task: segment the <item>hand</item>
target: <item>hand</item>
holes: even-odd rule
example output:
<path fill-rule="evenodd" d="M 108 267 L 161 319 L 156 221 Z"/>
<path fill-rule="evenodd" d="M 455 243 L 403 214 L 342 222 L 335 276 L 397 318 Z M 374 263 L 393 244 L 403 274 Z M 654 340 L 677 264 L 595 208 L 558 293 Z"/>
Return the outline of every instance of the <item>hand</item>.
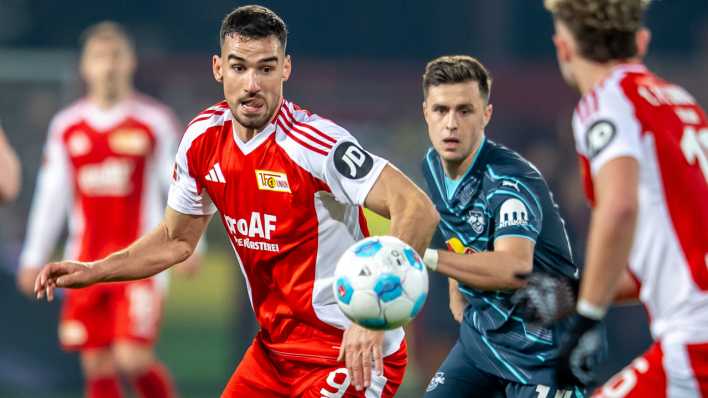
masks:
<path fill-rule="evenodd" d="M 586 386 L 592 382 L 594 378 L 593 372 L 599 362 L 604 336 L 599 326 L 599 322 L 576 313 L 569 318 L 569 327 L 561 337 L 559 348 L 559 356 L 556 368 L 556 379 L 559 386 L 576 386 L 581 385 Z"/>
<path fill-rule="evenodd" d="M 353 323 L 352 326 L 345 330 L 339 352 L 338 361 L 345 360 L 346 367 L 352 378 L 352 382 L 358 392 L 367 387 L 371 384 L 372 362 L 373 362 L 378 375 L 383 375 L 383 346 L 384 332 L 369 330 Z"/>
<path fill-rule="evenodd" d="M 34 290 L 37 300 L 46 297 L 48 301 L 52 301 L 54 297 L 54 288 L 79 288 L 91 285 L 100 281 L 99 275 L 95 268 L 91 267 L 91 263 L 87 263 L 68 261 L 53 263 L 48 264 L 40 271 L 35 280 Z"/>
<path fill-rule="evenodd" d="M 461 323 L 463 319 L 464 315 L 464 311 L 466 307 L 467 302 L 463 295 L 458 291 L 450 291 L 450 298 L 449 307 L 454 319 L 459 323 Z"/>
<path fill-rule="evenodd" d="M 576 289 L 569 280 L 556 277 L 546 274 L 538 273 L 528 275 L 524 276 L 527 281 L 526 286 L 518 289 L 513 295 L 511 299 L 512 303 L 517 307 L 520 315 L 525 319 L 531 322 L 547 326 L 572 314 L 575 308 L 576 300 Z"/>
<path fill-rule="evenodd" d="M 202 257 L 198 254 L 195 253 L 186 260 L 174 266 L 175 271 L 180 274 L 188 278 L 192 278 L 198 273 L 201 268 L 202 264 Z"/>
<path fill-rule="evenodd" d="M 21 267 L 18 271 L 16 279 L 17 286 L 20 292 L 30 298 L 34 296 L 34 292 L 35 280 L 41 269 L 37 267 Z"/>

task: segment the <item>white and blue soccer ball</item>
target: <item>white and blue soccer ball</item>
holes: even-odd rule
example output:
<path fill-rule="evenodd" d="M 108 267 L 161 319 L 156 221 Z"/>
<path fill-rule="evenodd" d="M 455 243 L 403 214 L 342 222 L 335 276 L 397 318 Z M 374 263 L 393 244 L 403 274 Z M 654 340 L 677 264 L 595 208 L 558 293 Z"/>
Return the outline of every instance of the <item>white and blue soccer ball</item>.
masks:
<path fill-rule="evenodd" d="M 420 256 L 408 245 L 397 238 L 390 236 L 378 236 L 367 238 L 357 242 L 344 252 L 337 264 L 335 272 L 334 294 L 340 309 L 352 321 L 366 328 L 378 330 L 388 330 L 404 325 L 415 317 L 424 305 L 428 291 L 428 279 L 427 270 Z"/>

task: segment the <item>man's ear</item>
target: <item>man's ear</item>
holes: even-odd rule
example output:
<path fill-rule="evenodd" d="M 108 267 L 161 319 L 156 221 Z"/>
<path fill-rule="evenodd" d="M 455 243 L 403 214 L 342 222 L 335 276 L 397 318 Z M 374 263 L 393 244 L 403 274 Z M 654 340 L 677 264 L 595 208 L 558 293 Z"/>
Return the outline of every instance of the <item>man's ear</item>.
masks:
<path fill-rule="evenodd" d="M 484 111 L 483 118 L 485 128 L 487 125 L 490 121 L 492 117 L 493 111 L 493 105 L 491 104 L 487 104 Z"/>
<path fill-rule="evenodd" d="M 647 28 L 642 27 L 636 34 L 635 38 L 637 50 L 637 55 L 641 60 L 645 56 L 648 50 L 651 40 L 651 31 Z"/>
<path fill-rule="evenodd" d="M 222 83 L 223 81 L 223 71 L 221 63 L 221 58 L 220 56 L 216 54 L 212 56 L 212 70 L 214 78 L 217 82 Z"/>
<path fill-rule="evenodd" d="M 291 57 L 290 55 L 286 55 L 284 59 L 283 70 L 283 81 L 287 81 L 289 78 L 292 72 L 292 62 Z"/>

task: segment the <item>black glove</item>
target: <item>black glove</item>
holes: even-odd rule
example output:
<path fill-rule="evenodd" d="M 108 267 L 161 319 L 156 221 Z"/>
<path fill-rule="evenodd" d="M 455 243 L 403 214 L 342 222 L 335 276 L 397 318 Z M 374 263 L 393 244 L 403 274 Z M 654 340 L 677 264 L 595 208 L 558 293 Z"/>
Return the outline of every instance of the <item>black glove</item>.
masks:
<path fill-rule="evenodd" d="M 523 277 L 527 280 L 527 285 L 519 289 L 513 294 L 511 301 L 516 307 L 517 314 L 530 322 L 547 326 L 558 320 L 563 319 L 574 311 L 576 302 L 577 284 L 565 278 L 561 278 L 542 273 L 534 273 Z"/>
<path fill-rule="evenodd" d="M 604 346 L 604 335 L 600 321 L 588 318 L 576 313 L 567 319 L 567 330 L 560 336 L 559 355 L 556 367 L 556 380 L 559 386 L 586 386 L 593 381 L 593 373 L 601 359 L 602 350 Z"/>

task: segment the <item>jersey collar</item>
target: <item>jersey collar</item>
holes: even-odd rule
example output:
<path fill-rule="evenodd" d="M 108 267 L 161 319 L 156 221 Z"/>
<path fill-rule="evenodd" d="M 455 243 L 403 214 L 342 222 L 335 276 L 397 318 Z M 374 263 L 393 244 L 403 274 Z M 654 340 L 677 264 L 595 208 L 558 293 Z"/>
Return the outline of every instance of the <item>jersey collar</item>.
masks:
<path fill-rule="evenodd" d="M 262 145 L 276 130 L 276 122 L 279 115 L 283 112 L 283 107 L 287 105 L 283 97 L 281 99 L 280 106 L 270 121 L 262 130 L 255 134 L 251 140 L 244 142 L 238 137 L 236 130 L 236 120 L 231 111 L 229 111 L 228 116 L 231 121 L 231 130 L 233 139 L 236 145 L 237 145 L 244 155 L 247 155 Z"/>
<path fill-rule="evenodd" d="M 441 164 L 441 169 L 443 176 L 443 182 L 445 190 L 443 193 L 448 201 L 448 202 L 452 200 L 455 196 L 461 184 L 475 168 L 476 165 L 485 145 L 487 140 L 485 135 L 483 135 L 481 141 L 481 142 L 474 155 L 472 161 L 470 165 L 463 175 L 454 180 L 448 177 L 444 170 L 444 167 L 442 167 L 442 160 L 438 157 Z M 454 187 L 451 187 L 450 184 L 454 184 Z"/>

